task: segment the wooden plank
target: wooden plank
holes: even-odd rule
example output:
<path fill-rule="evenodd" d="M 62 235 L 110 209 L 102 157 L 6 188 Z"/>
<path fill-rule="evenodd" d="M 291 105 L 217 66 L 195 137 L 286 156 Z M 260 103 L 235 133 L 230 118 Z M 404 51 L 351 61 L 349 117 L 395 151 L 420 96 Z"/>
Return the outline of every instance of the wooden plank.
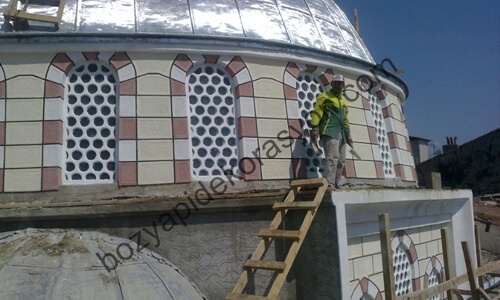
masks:
<path fill-rule="evenodd" d="M 260 230 L 260 231 L 258 235 L 261 237 L 270 238 L 278 238 L 295 240 L 299 240 L 301 235 L 301 231 L 291 230 L 279 230 L 265 229 Z"/>
<path fill-rule="evenodd" d="M 397 300 L 408 300 L 427 299 L 454 288 L 459 285 L 468 281 L 468 274 L 466 273 L 451 279 L 440 284 L 427 289 L 418 291 L 413 293 L 402 296 L 397 298 Z M 491 272 L 495 270 L 500 270 L 500 260 L 486 265 L 474 270 L 474 276 L 478 277 Z"/>
<path fill-rule="evenodd" d="M 283 202 L 275 203 L 273 206 L 273 210 L 281 210 L 286 209 L 295 210 L 316 209 L 318 205 L 313 201 L 302 201 L 300 202 L 295 202 L 287 203 Z"/>
<path fill-rule="evenodd" d="M 263 296 L 259 296 L 243 294 L 233 293 L 229 293 L 226 297 L 225 299 L 228 300 L 268 300 L 268 298 Z"/>
<path fill-rule="evenodd" d="M 475 250 L 476 258 L 477 268 L 481 267 L 482 263 L 481 254 L 481 250 L 480 235 L 479 228 L 477 224 L 474 225 L 475 239 L 475 246 L 476 244 Z M 479 287 L 483 289 L 484 289 L 484 284 L 482 278 L 480 278 L 482 277 L 478 278 Z"/>
<path fill-rule="evenodd" d="M 441 239 L 443 252 L 444 264 L 445 272 L 444 277 L 444 281 L 451 279 L 451 266 L 449 254 L 448 239 L 447 229 L 442 227 L 441 232 Z M 452 299 L 452 290 L 450 289 L 448 290 L 447 291 L 447 299 Z"/>
<path fill-rule="evenodd" d="M 36 21 L 52 23 L 57 24 L 59 23 L 59 20 L 57 18 L 57 17 L 42 15 L 35 14 L 23 12 L 24 11 L 19 11 L 16 15 L 16 17 L 21 19 L 32 20 Z"/>
<path fill-rule="evenodd" d="M 385 300 L 392 300 L 396 299 L 395 286 L 392 254 L 390 229 L 389 216 L 388 214 L 379 214 L 379 226 L 381 246 L 382 258 L 383 272 L 385 295 Z"/>
<path fill-rule="evenodd" d="M 295 187 L 314 186 L 320 186 L 327 185 L 327 182 L 325 178 L 313 178 L 309 179 L 302 179 L 294 180 L 290 183 L 290 187 L 294 188 Z"/>
<path fill-rule="evenodd" d="M 244 268 L 254 268 L 270 270 L 274 270 L 282 272 L 285 268 L 286 266 L 285 262 L 272 261 L 254 260 L 247 260 L 244 265 Z"/>
<path fill-rule="evenodd" d="M 466 266 L 468 278 L 469 283 L 472 294 L 472 299 L 475 300 L 479 300 L 479 295 L 478 295 L 476 282 L 474 274 L 474 268 L 473 268 L 470 254 L 469 249 L 468 242 L 464 241 L 460 244 L 462 244 L 462 248 Z"/>

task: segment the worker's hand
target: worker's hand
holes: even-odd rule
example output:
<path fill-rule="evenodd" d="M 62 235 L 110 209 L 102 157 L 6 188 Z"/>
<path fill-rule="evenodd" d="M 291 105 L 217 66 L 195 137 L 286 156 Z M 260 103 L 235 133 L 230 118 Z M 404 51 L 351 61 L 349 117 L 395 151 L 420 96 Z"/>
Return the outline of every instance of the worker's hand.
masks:
<path fill-rule="evenodd" d="M 311 138 L 311 139 L 316 140 L 318 140 L 319 136 L 319 131 L 317 130 L 312 130 L 310 134 Z"/>
<path fill-rule="evenodd" d="M 350 132 L 347 137 L 347 143 L 352 149 L 353 147 L 353 142 Z"/>

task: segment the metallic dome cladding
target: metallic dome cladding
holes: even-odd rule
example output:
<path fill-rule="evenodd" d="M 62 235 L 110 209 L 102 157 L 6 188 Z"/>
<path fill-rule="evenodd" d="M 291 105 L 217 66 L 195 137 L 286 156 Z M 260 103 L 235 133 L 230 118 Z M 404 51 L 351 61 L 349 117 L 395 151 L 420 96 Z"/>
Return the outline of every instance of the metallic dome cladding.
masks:
<path fill-rule="evenodd" d="M 373 59 L 345 14 L 334 1 L 330 0 L 118 0 L 106 1 L 84 0 L 66 0 L 59 33 L 91 33 L 148 34 L 208 36 L 231 37 L 280 42 L 313 48 L 345 55 L 373 63 Z M 32 13 L 48 12 L 52 8 L 35 6 L 29 7 Z"/>

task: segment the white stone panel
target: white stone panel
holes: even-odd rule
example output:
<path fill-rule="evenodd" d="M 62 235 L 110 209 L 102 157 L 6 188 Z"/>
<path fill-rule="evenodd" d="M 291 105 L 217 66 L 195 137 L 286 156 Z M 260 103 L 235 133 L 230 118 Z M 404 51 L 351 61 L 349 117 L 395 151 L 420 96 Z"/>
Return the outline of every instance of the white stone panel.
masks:
<path fill-rule="evenodd" d="M 239 110 L 239 116 L 244 117 L 255 117 L 255 110 L 254 99 L 250 97 L 240 97 L 236 99 L 235 104 L 237 109 L 237 113 Z"/>
<path fill-rule="evenodd" d="M 134 140 L 120 140 L 118 149 L 119 151 L 119 157 L 118 157 L 120 162 L 132 161 L 136 161 L 137 159 L 136 141 Z"/>
<path fill-rule="evenodd" d="M 63 146 L 61 145 L 55 144 L 53 145 L 44 145 L 43 148 L 43 166 L 46 167 L 62 167 L 63 152 Z"/>
<path fill-rule="evenodd" d="M 237 84 L 243 84 L 248 82 L 252 80 L 251 79 L 248 69 L 245 68 L 243 69 L 235 75 L 234 79 L 235 79 Z"/>
<path fill-rule="evenodd" d="M 243 137 L 245 138 L 241 138 L 238 142 L 238 147 L 239 155 L 240 159 L 245 157 L 254 158 L 259 158 L 260 156 L 258 140 L 257 138 L 253 138 Z"/>
<path fill-rule="evenodd" d="M 187 160 L 191 158 L 191 147 L 190 143 L 188 139 L 175 139 L 174 142 L 174 156 L 176 160 Z"/>
<path fill-rule="evenodd" d="M 122 117 L 135 117 L 136 115 L 136 101 L 135 96 L 120 96 L 119 112 L 119 116 Z"/>
<path fill-rule="evenodd" d="M 188 100 L 186 96 L 173 96 L 172 99 L 172 116 L 175 117 L 187 117 L 188 111 Z"/>
<path fill-rule="evenodd" d="M 126 81 L 132 79 L 136 77 L 135 72 L 135 70 L 133 64 L 128 64 L 119 69 L 118 68 L 118 73 L 119 81 L 121 82 Z"/>
<path fill-rule="evenodd" d="M 300 114 L 298 101 L 294 100 L 286 100 L 287 115 L 288 119 L 299 119 L 301 118 Z"/>
<path fill-rule="evenodd" d="M 171 78 L 182 83 L 185 82 L 186 78 L 186 72 L 175 65 L 173 65 L 172 68 L 171 74 Z"/>
<path fill-rule="evenodd" d="M 44 117 L 45 120 L 64 120 L 64 102 L 62 98 L 49 98 L 45 100 Z"/>
<path fill-rule="evenodd" d="M 47 79 L 56 83 L 65 85 L 64 84 L 66 79 L 66 74 L 61 70 L 57 68 L 53 65 L 51 65 L 47 73 Z"/>

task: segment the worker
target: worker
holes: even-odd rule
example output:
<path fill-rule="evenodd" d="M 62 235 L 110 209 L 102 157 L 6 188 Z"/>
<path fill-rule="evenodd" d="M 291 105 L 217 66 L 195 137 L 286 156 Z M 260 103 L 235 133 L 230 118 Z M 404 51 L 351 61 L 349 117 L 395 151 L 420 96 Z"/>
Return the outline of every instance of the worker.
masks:
<path fill-rule="evenodd" d="M 321 140 L 325 154 L 325 172 L 324 177 L 327 179 L 329 188 L 341 188 L 345 181 L 342 176 L 342 172 L 345 164 L 346 152 L 346 143 L 352 148 L 353 144 L 348 119 L 348 108 L 347 103 L 341 92 L 345 85 L 345 80 L 343 75 L 334 75 L 331 84 L 331 89 L 318 95 L 316 101 L 313 111 L 311 113 L 311 126 L 312 124 L 311 139 L 315 141 Z"/>

